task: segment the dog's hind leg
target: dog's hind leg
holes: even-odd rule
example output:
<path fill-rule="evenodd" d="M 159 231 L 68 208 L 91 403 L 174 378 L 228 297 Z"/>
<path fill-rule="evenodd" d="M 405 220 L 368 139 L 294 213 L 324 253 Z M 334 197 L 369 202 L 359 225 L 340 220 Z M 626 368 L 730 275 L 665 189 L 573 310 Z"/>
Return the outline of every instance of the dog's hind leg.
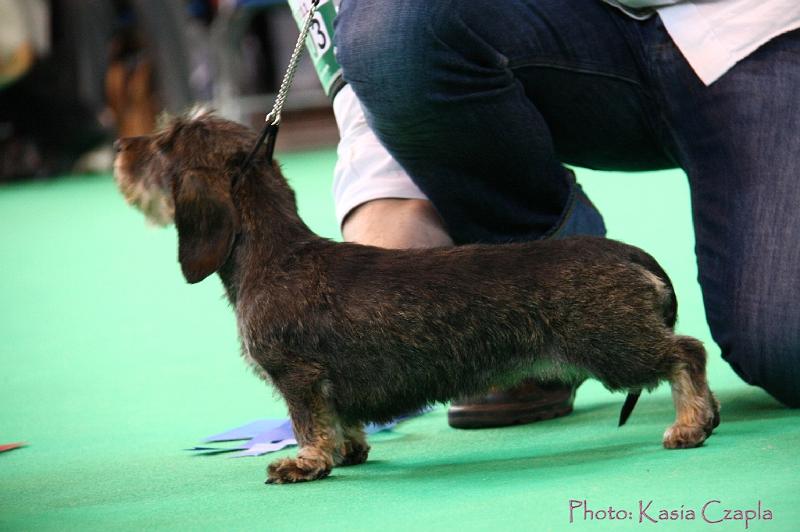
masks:
<path fill-rule="evenodd" d="M 367 442 L 363 427 L 359 424 L 345 425 L 343 429 L 344 443 L 344 451 L 340 462 L 336 465 L 348 466 L 362 464 L 367 460 L 370 447 Z"/>
<path fill-rule="evenodd" d="M 666 430 L 663 440 L 664 447 L 671 449 L 696 447 L 701 445 L 719 424 L 719 404 L 708 386 L 706 378 L 706 352 L 701 342 L 693 338 L 685 336 L 675 336 L 678 360 L 669 378 L 676 411 L 676 422 Z"/>
<path fill-rule="evenodd" d="M 344 454 L 345 446 L 338 417 L 330 406 L 328 399 L 322 392 L 307 391 L 300 396 L 294 396 L 284 393 L 289 410 L 296 439 L 300 448 L 296 458 L 282 458 L 271 463 L 267 470 L 267 483 L 293 483 L 320 479 L 328 476 L 332 468 Z"/>

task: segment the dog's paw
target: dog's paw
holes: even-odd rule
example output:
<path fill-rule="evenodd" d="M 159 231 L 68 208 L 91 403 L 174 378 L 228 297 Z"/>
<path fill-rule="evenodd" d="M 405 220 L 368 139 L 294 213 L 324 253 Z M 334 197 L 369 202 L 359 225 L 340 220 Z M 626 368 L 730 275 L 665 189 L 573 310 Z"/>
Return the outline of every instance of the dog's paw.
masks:
<path fill-rule="evenodd" d="M 299 457 L 297 458 L 285 458 L 274 461 L 267 467 L 267 484 L 279 484 L 303 482 L 321 479 L 329 475 L 331 471 L 330 465 L 324 461 Z"/>
<path fill-rule="evenodd" d="M 666 431 L 663 438 L 663 444 L 666 449 L 681 449 L 692 448 L 701 446 L 711 432 L 706 427 L 693 425 L 684 425 L 676 423 L 669 427 Z"/>
<path fill-rule="evenodd" d="M 350 441 L 345 444 L 345 451 L 340 465 L 345 466 L 359 465 L 367 461 L 370 448 L 370 446 L 365 443 L 361 443 Z"/>

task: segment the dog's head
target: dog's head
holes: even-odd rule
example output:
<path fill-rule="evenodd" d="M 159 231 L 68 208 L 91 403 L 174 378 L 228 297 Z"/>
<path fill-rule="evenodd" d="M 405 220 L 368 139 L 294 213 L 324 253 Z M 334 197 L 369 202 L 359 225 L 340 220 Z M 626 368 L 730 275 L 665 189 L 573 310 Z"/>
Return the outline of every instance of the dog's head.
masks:
<path fill-rule="evenodd" d="M 162 226 L 175 222 L 179 237 L 179 260 L 185 277 L 189 283 L 198 282 L 215 272 L 226 262 L 231 252 L 239 226 L 239 218 L 232 199 L 232 182 L 247 152 L 256 140 L 256 135 L 245 126 L 216 117 L 207 112 L 196 112 L 187 117 L 174 118 L 152 135 L 124 138 L 116 142 L 115 178 L 127 202 L 142 211 L 150 222 Z"/>

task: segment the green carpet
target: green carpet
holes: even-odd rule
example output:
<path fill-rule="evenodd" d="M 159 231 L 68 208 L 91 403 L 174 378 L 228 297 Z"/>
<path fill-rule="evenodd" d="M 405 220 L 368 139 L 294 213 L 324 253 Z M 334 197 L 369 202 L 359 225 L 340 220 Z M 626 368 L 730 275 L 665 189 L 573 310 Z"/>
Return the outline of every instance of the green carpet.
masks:
<path fill-rule="evenodd" d="M 581 171 L 578 177 L 605 215 L 611 235 L 652 251 L 674 279 L 680 302 L 679 330 L 707 341 L 711 353 L 710 382 L 722 402 L 722 424 L 704 448 L 686 451 L 663 451 L 659 438 L 674 414 L 666 386 L 643 398 L 627 426 L 618 430 L 616 420 L 622 398 L 591 382 L 580 388 L 574 415 L 548 422 L 499 430 L 459 431 L 448 428 L 443 408 L 399 426 L 393 433 L 374 437 L 370 462 L 360 467 L 337 469 L 328 480 L 295 486 L 264 486 L 267 462 L 290 451 L 257 458 L 200 457 L 184 451 L 204 436 L 260 418 L 285 415 L 284 405 L 246 367 L 238 355 L 234 319 L 215 276 L 195 287 L 185 284 L 177 264 L 175 230 L 147 228 L 141 214 L 126 206 L 108 176 L 80 177 L 0 187 L 0 443 L 26 440 L 30 446 L 0 455 L 0 530 L 318 530 L 746 530 L 800 530 L 800 412 L 783 409 L 763 392 L 741 383 L 721 359 L 706 327 L 694 262 L 687 188 L 681 173 L 604 174 Z M 337 237 L 328 188 L 335 154 L 326 151 L 283 156 L 284 167 L 297 191 L 303 217 L 322 235 Z M 724 517 L 723 509 L 770 509 L 773 520 L 705 522 L 699 512 L 703 505 L 713 500 L 705 517 L 712 521 Z M 570 500 L 586 500 L 590 510 L 625 510 L 632 518 L 620 520 L 576 510 L 570 523 Z M 639 513 L 640 501 L 657 520 L 661 507 L 683 513 L 683 519 L 653 523 Z"/>

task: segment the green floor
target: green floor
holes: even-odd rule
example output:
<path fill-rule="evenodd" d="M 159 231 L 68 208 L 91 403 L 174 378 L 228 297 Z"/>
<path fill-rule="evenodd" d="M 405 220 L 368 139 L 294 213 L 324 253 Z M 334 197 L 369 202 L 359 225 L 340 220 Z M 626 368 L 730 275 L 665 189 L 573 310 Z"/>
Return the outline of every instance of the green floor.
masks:
<path fill-rule="evenodd" d="M 448 428 L 443 408 L 400 426 L 393 434 L 375 437 L 369 463 L 359 468 L 339 469 L 326 481 L 294 486 L 264 486 L 264 469 L 271 457 L 232 459 L 225 456 L 199 457 L 183 451 L 204 436 L 259 418 L 285 415 L 284 406 L 247 369 L 237 353 L 234 320 L 215 277 L 193 287 L 184 283 L 177 264 L 175 230 L 147 228 L 140 214 L 124 205 L 109 176 L 65 178 L 57 181 L 0 187 L 0 444 L 24 439 L 30 446 L 0 455 L 0 530 L 136 530 L 156 528 L 183 530 L 460 530 L 800 530 L 800 412 L 783 409 L 762 392 L 742 384 L 722 362 L 705 325 L 694 265 L 687 188 L 677 172 L 632 175 L 580 173 L 580 180 L 606 216 L 611 236 L 648 248 L 673 277 L 681 304 L 680 331 L 710 343 L 710 380 L 723 405 L 721 427 L 704 448 L 687 451 L 663 451 L 660 436 L 672 417 L 672 407 L 666 387 L 643 399 L 626 428 L 615 428 L 621 399 L 591 382 L 580 388 L 574 414 L 559 420 L 501 430 L 459 431 Z M 333 151 L 284 156 L 285 169 L 298 192 L 303 217 L 321 234 L 337 236 L 328 194 Z M 704 522 L 699 508 L 713 500 L 706 517 L 714 521 L 724 516 L 722 509 L 770 509 L 773 520 Z M 570 522 L 570 500 L 586 500 L 591 510 L 614 509 L 632 512 L 629 520 L 590 519 L 578 509 Z M 655 519 L 660 508 L 683 511 L 683 520 L 640 523 L 639 501 Z"/>

